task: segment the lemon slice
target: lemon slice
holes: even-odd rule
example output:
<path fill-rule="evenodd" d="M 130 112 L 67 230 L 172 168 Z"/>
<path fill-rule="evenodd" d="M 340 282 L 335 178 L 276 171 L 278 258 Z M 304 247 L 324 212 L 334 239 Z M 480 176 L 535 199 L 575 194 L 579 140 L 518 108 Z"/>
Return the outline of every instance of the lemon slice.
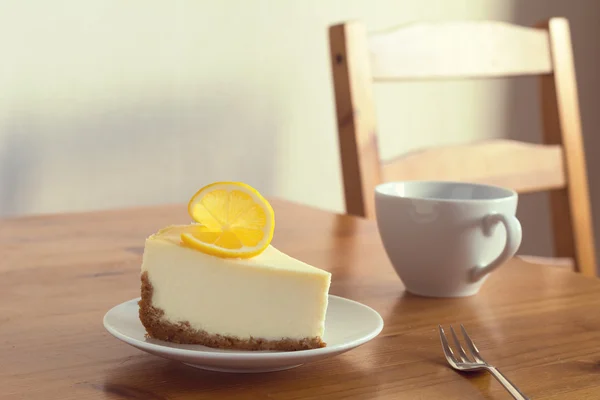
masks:
<path fill-rule="evenodd" d="M 249 258 L 257 255 L 266 249 L 272 240 L 274 229 L 274 212 L 268 201 L 254 188 L 244 183 L 238 182 L 217 182 L 201 188 L 190 200 L 188 206 L 188 212 L 197 225 L 191 230 L 181 234 L 181 240 L 188 246 L 209 254 L 225 258 Z"/>

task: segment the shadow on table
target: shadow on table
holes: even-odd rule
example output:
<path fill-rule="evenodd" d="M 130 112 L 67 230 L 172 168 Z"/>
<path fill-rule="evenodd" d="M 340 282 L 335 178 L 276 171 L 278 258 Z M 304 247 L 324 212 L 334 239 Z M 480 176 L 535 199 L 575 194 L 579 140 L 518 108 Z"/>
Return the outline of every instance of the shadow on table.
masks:
<path fill-rule="evenodd" d="M 264 398 L 264 393 L 271 390 L 286 391 L 303 391 L 312 387 L 311 380 L 316 376 L 324 377 L 323 371 L 328 371 L 330 382 L 322 382 L 324 387 L 330 384 L 340 384 L 350 379 L 354 380 L 367 377 L 367 371 L 356 364 L 339 356 L 326 360 L 305 365 L 289 370 L 265 373 L 225 373 L 208 371 L 189 367 L 181 363 L 146 355 L 128 358 L 122 365 L 107 371 L 104 381 L 84 383 L 89 387 L 107 394 L 128 398 L 151 400 L 162 400 L 170 398 L 175 391 L 180 395 L 184 393 L 194 393 L 198 398 L 211 397 L 218 391 L 220 398 Z M 281 388 L 285 383 L 285 389 Z M 310 391 L 314 395 L 314 390 Z"/>
<path fill-rule="evenodd" d="M 386 322 L 385 333 L 388 338 L 401 347 L 405 359 L 412 362 L 424 361 L 440 366 L 448 367 L 442 351 L 438 328 L 438 324 L 448 329 L 451 324 L 456 327 L 463 323 L 468 328 L 475 323 L 479 323 L 482 319 L 494 325 L 494 321 L 489 318 L 489 306 L 486 299 L 473 297 L 457 298 L 435 298 L 418 296 L 405 291 L 396 297 L 395 304 L 390 306 L 382 316 Z M 401 341 L 397 340 L 399 336 L 403 337 Z"/>

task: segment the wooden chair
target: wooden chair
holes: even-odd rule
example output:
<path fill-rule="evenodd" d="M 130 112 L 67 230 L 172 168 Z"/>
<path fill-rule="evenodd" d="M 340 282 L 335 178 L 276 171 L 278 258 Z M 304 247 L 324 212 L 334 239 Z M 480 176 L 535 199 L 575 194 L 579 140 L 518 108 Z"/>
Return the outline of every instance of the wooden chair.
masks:
<path fill-rule="evenodd" d="M 553 18 L 534 28 L 489 21 L 418 23 L 374 35 L 368 35 L 362 23 L 355 21 L 331 26 L 329 30 L 330 47 L 346 208 L 348 214 L 374 218 L 374 187 L 382 181 L 428 179 L 479 182 L 509 187 L 521 193 L 549 190 L 554 237 L 555 256 L 571 259 L 574 270 L 589 276 L 596 276 L 596 261 L 574 65 L 568 20 L 561 18 Z M 435 147 L 412 153 L 386 163 L 381 162 L 378 149 L 377 128 L 372 90 L 373 81 L 454 78 L 488 78 L 520 75 L 539 75 L 543 126 L 543 145 L 507 140 L 495 140 L 455 146 Z"/>

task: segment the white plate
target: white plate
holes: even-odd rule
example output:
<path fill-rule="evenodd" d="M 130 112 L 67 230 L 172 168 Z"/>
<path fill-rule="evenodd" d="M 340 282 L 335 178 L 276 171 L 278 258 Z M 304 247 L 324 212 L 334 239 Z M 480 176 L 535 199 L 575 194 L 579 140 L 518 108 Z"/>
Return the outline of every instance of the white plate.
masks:
<path fill-rule="evenodd" d="M 363 304 L 336 296 L 329 295 L 329 303 L 326 316 L 324 340 L 328 345 L 323 348 L 288 352 L 272 351 L 244 351 L 215 349 L 199 345 L 184 345 L 146 338 L 146 332 L 138 317 L 138 299 L 131 300 L 116 306 L 106 313 L 103 323 L 106 329 L 115 337 L 137 348 L 152 354 L 169 359 L 176 360 L 197 368 L 226 372 L 265 372 L 282 370 L 296 367 L 308 362 L 315 361 L 343 353 L 364 344 L 377 336 L 383 328 L 383 319 L 376 311 Z"/>

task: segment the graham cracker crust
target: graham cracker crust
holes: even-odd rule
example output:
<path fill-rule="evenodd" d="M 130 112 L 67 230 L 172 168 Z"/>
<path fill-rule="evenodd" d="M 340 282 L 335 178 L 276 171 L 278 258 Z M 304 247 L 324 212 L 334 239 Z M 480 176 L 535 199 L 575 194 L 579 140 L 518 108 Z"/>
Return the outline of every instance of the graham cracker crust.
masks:
<path fill-rule="evenodd" d="M 192 328 L 188 322 L 172 323 L 163 319 L 164 311 L 152 305 L 153 287 L 148 278 L 147 272 L 142 272 L 141 277 L 141 299 L 139 303 L 139 317 L 146 330 L 147 336 L 155 339 L 182 344 L 198 344 L 213 348 L 247 350 L 266 350 L 289 351 L 305 350 L 325 347 L 326 345 L 320 337 L 304 338 L 300 340 L 286 338 L 279 340 L 269 340 L 258 338 L 242 339 L 235 337 L 210 334 L 205 331 Z"/>

